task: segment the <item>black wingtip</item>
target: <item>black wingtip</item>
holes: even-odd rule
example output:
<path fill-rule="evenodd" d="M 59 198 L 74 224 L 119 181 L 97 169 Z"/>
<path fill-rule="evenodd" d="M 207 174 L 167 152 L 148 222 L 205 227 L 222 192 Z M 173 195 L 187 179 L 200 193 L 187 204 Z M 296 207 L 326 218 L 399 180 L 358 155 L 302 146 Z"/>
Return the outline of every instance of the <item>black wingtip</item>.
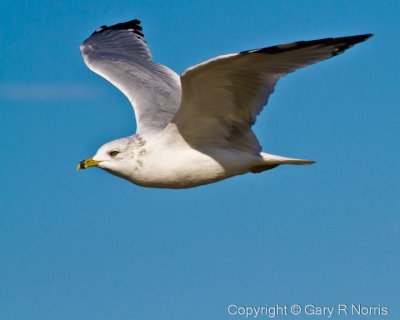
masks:
<path fill-rule="evenodd" d="M 359 35 L 344 37 L 342 37 L 327 39 L 328 41 L 324 44 L 322 44 L 327 46 L 332 45 L 336 45 L 337 47 L 337 51 L 333 53 L 333 56 L 343 53 L 344 51 L 357 44 L 365 41 L 369 38 L 373 36 L 373 34 L 361 34 L 363 35 Z"/>
<path fill-rule="evenodd" d="M 350 36 L 346 37 L 332 38 L 332 42 L 338 43 L 343 42 L 347 42 L 347 43 L 352 45 L 355 44 L 365 41 L 369 38 L 375 35 L 371 34 L 361 34 L 363 35 L 358 35 Z"/>
<path fill-rule="evenodd" d="M 240 52 L 243 54 L 256 53 L 269 54 L 274 55 L 289 51 L 296 50 L 308 47 L 315 46 L 325 47 L 332 46 L 336 48 L 332 52 L 332 56 L 337 55 L 343 52 L 349 48 L 356 44 L 364 41 L 375 35 L 373 34 L 363 34 L 361 35 L 349 36 L 345 37 L 331 38 L 325 38 L 316 40 L 306 41 L 301 41 L 280 45 L 258 49 Z"/>
<path fill-rule="evenodd" d="M 141 21 L 137 19 L 134 19 L 129 21 L 109 26 L 104 25 L 97 29 L 93 34 L 103 32 L 107 30 L 132 30 L 133 33 L 143 38 L 144 38 L 144 34 L 142 32 L 143 29 L 141 25 L 140 26 Z"/>

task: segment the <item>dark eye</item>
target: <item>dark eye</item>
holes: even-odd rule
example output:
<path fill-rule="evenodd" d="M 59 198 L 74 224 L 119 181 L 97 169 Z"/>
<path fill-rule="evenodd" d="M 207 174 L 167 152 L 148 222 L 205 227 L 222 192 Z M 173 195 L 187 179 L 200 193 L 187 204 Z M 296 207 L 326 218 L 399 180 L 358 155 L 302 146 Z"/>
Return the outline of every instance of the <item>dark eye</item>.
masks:
<path fill-rule="evenodd" d="M 114 157 L 119 154 L 119 151 L 112 151 L 108 154 L 110 154 L 110 156 Z"/>

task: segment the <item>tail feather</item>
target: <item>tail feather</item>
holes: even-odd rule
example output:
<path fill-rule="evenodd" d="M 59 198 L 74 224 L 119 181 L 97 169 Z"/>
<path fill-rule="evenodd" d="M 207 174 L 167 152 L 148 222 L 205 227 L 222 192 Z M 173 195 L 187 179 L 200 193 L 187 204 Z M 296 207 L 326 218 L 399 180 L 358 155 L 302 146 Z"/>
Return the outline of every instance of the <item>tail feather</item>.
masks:
<path fill-rule="evenodd" d="M 263 162 L 253 167 L 249 170 L 253 173 L 259 173 L 268 170 L 272 169 L 280 165 L 286 164 L 297 165 L 309 165 L 315 163 L 315 161 L 311 160 L 298 159 L 294 158 L 290 158 L 269 154 L 261 152 L 263 153 L 259 154 L 263 157 Z"/>
<path fill-rule="evenodd" d="M 283 164 L 302 165 L 306 165 L 313 164 L 317 161 L 310 160 L 291 158 L 289 158 L 275 155 L 269 154 L 262 152 L 261 155 L 264 161 L 264 164 L 269 165 L 279 165 Z"/>

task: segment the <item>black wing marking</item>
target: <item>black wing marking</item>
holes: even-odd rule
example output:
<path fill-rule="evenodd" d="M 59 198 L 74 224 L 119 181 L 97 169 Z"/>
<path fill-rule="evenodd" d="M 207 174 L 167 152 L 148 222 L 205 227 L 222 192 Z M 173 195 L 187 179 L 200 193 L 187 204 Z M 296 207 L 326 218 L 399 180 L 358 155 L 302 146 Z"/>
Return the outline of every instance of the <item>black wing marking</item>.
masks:
<path fill-rule="evenodd" d="M 94 33 L 92 34 L 101 33 L 107 30 L 126 30 L 131 31 L 138 36 L 144 38 L 144 34 L 142 32 L 143 29 L 141 25 L 140 26 L 141 21 L 137 19 L 135 19 L 130 21 L 122 23 L 114 24 L 116 25 L 108 26 L 104 25 L 97 29 Z"/>
<path fill-rule="evenodd" d="M 345 37 L 331 38 L 327 38 L 309 41 L 301 41 L 285 44 L 263 48 L 243 51 L 239 53 L 243 55 L 254 53 L 259 53 L 275 55 L 294 50 L 315 46 L 322 48 L 325 47 L 332 47 L 332 57 L 342 53 L 351 47 L 356 44 L 364 41 L 374 35 L 372 34 L 364 34 L 362 35 L 351 36 Z"/>

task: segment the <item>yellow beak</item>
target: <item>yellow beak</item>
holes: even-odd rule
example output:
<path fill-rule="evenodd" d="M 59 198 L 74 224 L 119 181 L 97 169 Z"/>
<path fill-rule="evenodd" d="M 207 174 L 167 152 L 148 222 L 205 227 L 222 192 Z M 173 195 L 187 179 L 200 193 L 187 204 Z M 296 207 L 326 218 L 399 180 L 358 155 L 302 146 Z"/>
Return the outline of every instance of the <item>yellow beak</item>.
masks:
<path fill-rule="evenodd" d="M 93 160 L 93 158 L 89 158 L 87 159 L 82 161 L 78 164 L 76 169 L 78 170 L 83 169 L 89 168 L 90 167 L 94 167 L 98 166 L 99 162 L 100 161 Z"/>

